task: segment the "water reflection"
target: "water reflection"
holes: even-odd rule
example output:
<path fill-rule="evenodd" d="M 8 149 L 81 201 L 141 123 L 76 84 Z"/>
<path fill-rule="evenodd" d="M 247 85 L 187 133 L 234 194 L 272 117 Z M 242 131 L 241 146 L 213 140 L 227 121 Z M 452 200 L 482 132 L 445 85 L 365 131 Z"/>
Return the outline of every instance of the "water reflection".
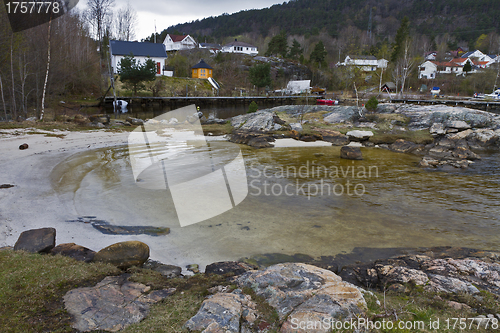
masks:
<path fill-rule="evenodd" d="M 55 169 L 52 176 L 54 187 L 61 195 L 72 193 L 72 201 L 79 215 L 96 215 L 103 219 L 123 225 L 135 225 L 138 219 L 149 225 L 171 228 L 172 232 L 165 240 L 185 249 L 194 258 L 209 258 L 213 261 L 236 259 L 261 253 L 303 253 L 313 256 L 332 255 L 358 247 L 384 248 L 394 247 L 462 246 L 500 251 L 500 200 L 499 153 L 487 153 L 470 169 L 456 172 L 426 171 L 417 167 L 419 158 L 411 155 L 395 153 L 379 149 L 363 149 L 364 161 L 352 161 L 339 159 L 339 147 L 278 148 L 259 150 L 241 146 L 247 169 L 249 187 L 249 196 L 234 209 L 198 224 L 183 228 L 179 226 L 172 199 L 165 190 L 159 191 L 143 189 L 135 184 L 125 147 L 108 148 L 74 155 Z M 364 185 L 363 195 L 314 192 L 315 186 L 344 186 L 348 183 Z M 371 176 L 362 177 L 357 171 L 373 167 Z M 329 176 L 311 173 L 314 168 L 324 167 Z M 289 167 L 296 169 L 297 173 L 279 173 Z M 304 165 L 309 167 L 309 174 L 297 172 Z M 268 192 L 264 192 L 264 182 L 268 183 Z M 290 194 L 276 191 L 287 188 Z M 354 166 L 357 172 L 345 172 Z M 192 209 L 198 209 L 194 202 Z M 296 190 L 302 186 L 303 191 Z"/>

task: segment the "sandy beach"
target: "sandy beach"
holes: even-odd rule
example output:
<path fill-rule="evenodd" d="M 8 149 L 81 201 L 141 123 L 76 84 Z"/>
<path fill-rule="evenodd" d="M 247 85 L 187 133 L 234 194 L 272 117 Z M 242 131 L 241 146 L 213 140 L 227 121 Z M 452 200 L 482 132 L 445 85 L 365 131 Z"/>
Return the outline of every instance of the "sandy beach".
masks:
<path fill-rule="evenodd" d="M 46 131 L 29 129 L 0 130 L 0 184 L 11 184 L 15 187 L 0 189 L 0 246 L 13 246 L 21 233 L 26 230 L 44 227 L 53 227 L 57 229 L 56 244 L 67 243 L 76 243 L 96 251 L 117 242 L 129 240 L 139 240 L 148 244 L 151 249 L 151 258 L 168 262 L 171 257 L 176 264 L 185 264 L 192 263 L 184 253 L 171 244 L 167 245 L 158 239 L 147 235 L 104 235 L 87 224 L 81 223 L 67 223 L 67 219 L 74 219 L 78 214 L 75 210 L 72 200 L 59 196 L 53 188 L 50 177 L 53 168 L 70 156 L 74 154 L 106 147 L 123 145 L 127 143 L 128 132 L 110 132 L 102 130 L 80 132 L 60 131 Z M 19 146 L 26 143 L 30 148 L 20 151 Z M 155 243 L 162 243 L 161 250 Z M 28 134 L 36 131 L 41 134 Z M 55 137 L 51 135 L 61 135 L 61 137 Z M 50 136 L 45 136 L 47 132 Z"/>

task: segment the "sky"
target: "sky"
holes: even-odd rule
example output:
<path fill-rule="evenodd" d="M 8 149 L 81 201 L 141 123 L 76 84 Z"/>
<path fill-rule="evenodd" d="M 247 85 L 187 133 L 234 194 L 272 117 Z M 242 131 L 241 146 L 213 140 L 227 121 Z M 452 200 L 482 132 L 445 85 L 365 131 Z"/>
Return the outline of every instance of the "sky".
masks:
<path fill-rule="evenodd" d="M 114 10 L 122 7 L 126 7 L 128 1 L 137 12 L 138 20 L 136 28 L 136 40 L 140 40 L 149 36 L 155 31 L 155 21 L 156 23 L 156 31 L 159 33 L 170 26 L 181 23 L 185 23 L 199 19 L 212 16 L 218 16 L 224 13 L 231 14 L 242 10 L 266 8 L 278 3 L 283 3 L 283 1 L 271 0 L 254 0 L 250 1 L 232 0 L 214 0 L 210 1 L 202 0 L 187 0 L 181 1 L 163 0 L 115 0 Z M 85 7 L 86 0 L 80 0 L 77 7 L 81 9 Z"/>

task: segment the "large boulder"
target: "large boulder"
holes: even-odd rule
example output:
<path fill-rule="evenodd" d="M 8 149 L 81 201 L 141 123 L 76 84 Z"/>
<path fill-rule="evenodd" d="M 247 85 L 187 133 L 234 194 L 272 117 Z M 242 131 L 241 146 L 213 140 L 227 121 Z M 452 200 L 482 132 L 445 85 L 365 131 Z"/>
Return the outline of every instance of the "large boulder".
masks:
<path fill-rule="evenodd" d="M 348 145 L 350 141 L 348 136 L 341 133 L 337 131 L 333 130 L 325 129 L 315 128 L 312 130 L 319 132 L 322 136 L 322 140 L 332 143 L 333 146 L 341 146 Z"/>
<path fill-rule="evenodd" d="M 73 258 L 78 261 L 91 262 L 93 259 L 96 252 L 85 247 L 78 245 L 74 243 L 63 243 L 65 244 L 60 244 L 49 251 L 52 255 L 58 255 L 57 254 Z"/>
<path fill-rule="evenodd" d="M 39 229 L 34 229 L 25 231 L 21 233 L 19 237 L 14 246 L 14 250 L 17 251 L 21 250 L 34 253 L 41 253 L 48 252 L 55 247 L 56 229 L 54 228 L 41 228 Z"/>
<path fill-rule="evenodd" d="M 93 259 L 94 262 L 100 262 L 109 263 L 123 269 L 133 266 L 140 266 L 148 260 L 150 252 L 149 246 L 143 242 L 137 241 L 126 241 L 124 242 L 116 243 L 102 249 L 96 253 Z"/>
<path fill-rule="evenodd" d="M 257 317 L 256 306 L 249 295 L 245 295 L 238 289 L 231 293 L 218 293 L 212 296 L 203 302 L 201 307 L 197 314 L 187 321 L 184 326 L 190 330 L 207 332 L 240 333 L 240 323 L 247 325 L 252 325 Z"/>
<path fill-rule="evenodd" d="M 272 147 L 272 143 L 271 145 L 270 142 L 274 142 L 275 140 L 271 135 L 260 132 L 252 132 L 238 131 L 234 131 L 229 137 L 229 141 L 235 143 L 241 144 L 245 144 L 251 146 L 255 148 L 263 148 Z"/>
<path fill-rule="evenodd" d="M 231 125 L 233 128 L 245 131 L 254 131 L 267 132 L 276 131 L 281 129 L 286 126 L 284 122 L 277 116 L 272 112 L 265 110 L 261 110 L 254 113 L 236 116 L 231 119 Z"/>
<path fill-rule="evenodd" d="M 423 149 L 423 145 L 419 145 L 409 141 L 407 141 L 403 139 L 397 139 L 393 144 L 389 145 L 389 149 L 395 152 L 404 153 L 412 153 L 417 151 Z"/>
<path fill-rule="evenodd" d="M 366 307 L 366 303 L 359 289 L 353 285 L 344 281 L 333 272 L 310 265 L 299 263 L 287 263 L 270 266 L 265 271 L 249 271 L 238 277 L 237 282 L 240 287 L 251 287 L 256 295 L 264 297 L 269 305 L 275 308 L 280 319 L 285 321 L 280 329 L 282 333 L 301 332 L 311 332 L 305 329 L 294 329 L 296 322 L 318 321 L 349 320 L 363 313 Z M 330 332 L 326 328 L 325 329 L 315 330 L 315 332 Z"/>
<path fill-rule="evenodd" d="M 360 148 L 361 147 L 346 146 L 342 146 L 340 152 L 340 157 L 344 159 L 357 160 L 362 160 L 362 154 Z"/>
<path fill-rule="evenodd" d="M 346 134 L 351 140 L 356 141 L 365 141 L 369 139 L 369 138 L 373 136 L 373 132 L 371 131 L 364 131 L 358 130 L 354 130 L 346 133 Z"/>
<path fill-rule="evenodd" d="M 359 109 L 355 106 L 334 106 L 336 107 L 331 107 L 332 111 L 328 113 L 323 116 L 323 120 L 327 123 L 333 124 L 338 123 L 352 122 L 359 118 L 360 114 L 359 113 Z"/>
<path fill-rule="evenodd" d="M 178 277 L 182 275 L 182 268 L 177 266 L 171 265 L 163 264 L 160 262 L 152 260 L 148 260 L 143 266 L 143 268 L 150 269 L 159 273 L 164 276 L 168 278 L 173 278 Z"/>
<path fill-rule="evenodd" d="M 151 288 L 141 283 L 131 282 L 127 280 L 127 275 L 106 277 L 94 287 L 90 287 L 78 288 L 67 292 L 63 298 L 66 310 L 72 315 L 73 319 L 71 326 L 75 329 L 85 332 L 100 330 L 115 332 L 123 329 L 131 324 L 139 322 L 147 316 L 150 304 L 155 303 L 171 295 L 176 290 L 173 288 L 160 290 L 156 290 L 146 294 Z"/>

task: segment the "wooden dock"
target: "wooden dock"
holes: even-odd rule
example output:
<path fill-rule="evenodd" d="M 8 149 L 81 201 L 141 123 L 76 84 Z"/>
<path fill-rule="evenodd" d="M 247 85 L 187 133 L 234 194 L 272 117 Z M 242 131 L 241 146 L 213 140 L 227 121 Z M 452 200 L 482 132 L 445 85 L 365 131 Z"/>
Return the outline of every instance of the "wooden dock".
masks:
<path fill-rule="evenodd" d="M 492 101 L 465 99 L 438 99 L 418 100 L 420 99 L 397 99 L 387 100 L 387 102 L 392 103 L 396 103 L 426 105 L 439 105 L 458 106 L 471 108 L 494 113 L 500 114 L 500 101 Z"/>
<path fill-rule="evenodd" d="M 306 98 L 306 96 L 251 96 L 227 97 L 216 96 L 202 97 L 191 96 L 185 97 L 132 97 L 116 96 L 117 100 L 123 100 L 133 106 L 141 106 L 143 107 L 156 105 L 162 107 L 168 106 L 174 108 L 195 104 L 202 107 L 209 106 L 247 105 L 254 101 L 265 104 L 269 103 L 270 104 L 283 105 L 293 103 L 297 100 Z M 113 103 L 114 97 L 108 96 L 104 98 L 104 106 L 112 107 Z M 315 95 L 313 96 L 307 96 L 312 102 L 320 96 Z"/>

